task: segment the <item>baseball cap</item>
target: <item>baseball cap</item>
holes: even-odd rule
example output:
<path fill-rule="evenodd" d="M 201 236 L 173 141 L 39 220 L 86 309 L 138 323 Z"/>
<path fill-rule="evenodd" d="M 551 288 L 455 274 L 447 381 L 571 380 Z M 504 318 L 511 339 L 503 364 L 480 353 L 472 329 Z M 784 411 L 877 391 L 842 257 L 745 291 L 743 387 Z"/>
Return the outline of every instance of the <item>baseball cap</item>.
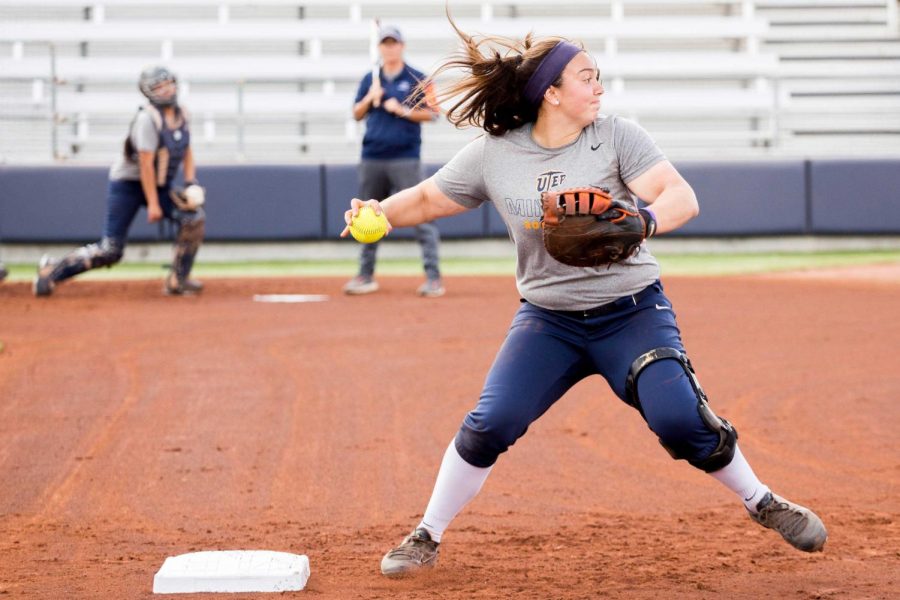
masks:
<path fill-rule="evenodd" d="M 384 41 L 386 39 L 390 38 L 394 39 L 398 42 L 403 43 L 404 41 L 403 36 L 401 32 L 397 26 L 393 25 L 383 25 L 379 30 L 379 43 Z"/>

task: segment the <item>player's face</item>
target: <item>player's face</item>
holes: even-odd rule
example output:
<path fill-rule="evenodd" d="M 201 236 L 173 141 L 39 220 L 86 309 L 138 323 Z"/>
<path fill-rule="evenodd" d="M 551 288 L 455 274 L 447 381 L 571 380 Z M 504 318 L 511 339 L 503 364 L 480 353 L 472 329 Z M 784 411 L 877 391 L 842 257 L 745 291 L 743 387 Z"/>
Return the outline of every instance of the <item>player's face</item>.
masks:
<path fill-rule="evenodd" d="M 572 118 L 586 126 L 595 120 L 599 112 L 601 103 L 601 97 L 604 92 L 597 67 L 592 58 L 586 52 L 581 52 L 573 58 L 562 72 L 562 83 L 559 88 L 554 87 L 560 108 Z"/>
<path fill-rule="evenodd" d="M 152 88 L 154 94 L 161 98 L 166 99 L 173 97 L 176 93 L 177 89 L 176 83 L 172 80 L 168 80 L 158 84 Z"/>
<path fill-rule="evenodd" d="M 379 44 L 379 50 L 383 62 L 387 64 L 394 63 L 402 60 L 403 53 L 405 45 L 392 38 L 387 38 Z"/>

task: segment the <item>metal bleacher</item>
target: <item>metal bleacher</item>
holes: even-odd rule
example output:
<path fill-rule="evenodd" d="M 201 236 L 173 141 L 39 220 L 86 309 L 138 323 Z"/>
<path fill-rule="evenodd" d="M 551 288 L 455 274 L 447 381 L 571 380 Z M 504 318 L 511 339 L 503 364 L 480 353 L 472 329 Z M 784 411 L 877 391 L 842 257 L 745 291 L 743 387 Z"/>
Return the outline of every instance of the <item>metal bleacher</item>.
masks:
<path fill-rule="evenodd" d="M 167 63 L 180 75 L 180 98 L 192 113 L 195 152 L 204 162 L 315 163 L 356 161 L 362 127 L 349 117 L 357 82 L 367 70 L 370 20 L 376 16 L 401 26 L 407 39 L 407 61 L 426 72 L 456 48 L 456 38 L 444 15 L 444 0 L 390 1 L 304 0 L 53 0 L 39 2 L 0 0 L 0 162 L 106 163 L 120 147 L 127 125 L 142 99 L 136 90 L 136 75 L 144 64 Z M 531 30 L 538 35 L 561 35 L 582 40 L 596 56 L 605 84 L 604 111 L 640 120 L 672 157 L 775 156 L 806 154 L 900 154 L 900 48 L 896 0 L 568 0 L 553 3 L 530 0 L 450 0 L 454 20 L 467 32 L 520 37 Z M 445 160 L 478 131 L 456 130 L 444 121 L 424 126 L 423 158 L 431 163 Z"/>

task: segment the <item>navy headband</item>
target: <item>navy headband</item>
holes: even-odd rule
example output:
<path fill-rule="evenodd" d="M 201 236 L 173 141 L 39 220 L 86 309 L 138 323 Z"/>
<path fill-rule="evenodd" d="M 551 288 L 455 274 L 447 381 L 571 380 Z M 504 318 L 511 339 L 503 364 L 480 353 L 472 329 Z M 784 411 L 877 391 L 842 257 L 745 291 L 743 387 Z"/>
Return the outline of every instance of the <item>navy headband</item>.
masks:
<path fill-rule="evenodd" d="M 582 49 L 574 44 L 564 41 L 559 41 L 541 61 L 525 86 L 524 95 L 527 101 L 532 105 L 539 105 L 545 92 L 558 77 L 565 67 Z"/>

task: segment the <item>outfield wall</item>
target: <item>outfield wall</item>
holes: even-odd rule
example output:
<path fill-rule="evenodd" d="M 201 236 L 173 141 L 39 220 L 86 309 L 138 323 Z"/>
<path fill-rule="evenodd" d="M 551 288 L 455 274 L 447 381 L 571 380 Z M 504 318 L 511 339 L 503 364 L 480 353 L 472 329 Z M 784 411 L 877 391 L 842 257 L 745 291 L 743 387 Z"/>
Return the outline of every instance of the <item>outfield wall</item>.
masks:
<path fill-rule="evenodd" d="M 900 234 L 900 159 L 793 160 L 731 162 L 683 161 L 675 165 L 697 191 L 702 214 L 672 235 L 691 236 L 807 235 L 826 234 Z M 342 213 L 358 188 L 357 165 L 301 165 L 291 166 L 229 165 L 198 167 L 198 176 L 207 190 L 207 239 L 219 241 L 282 241 L 335 239 L 343 226 Z M 0 238 L 5 242 L 29 243 L 82 242 L 98 239 L 104 226 L 107 167 L 45 166 L 0 166 Z M 506 229 L 494 208 L 487 207 L 438 221 L 443 238 L 507 237 Z M 131 241 L 152 241 L 172 236 L 171 225 L 147 224 L 142 212 L 131 227 Z M 396 229 L 393 238 L 413 238 L 411 229 Z M 426 165 L 426 176 L 435 172 L 440 165 Z"/>

